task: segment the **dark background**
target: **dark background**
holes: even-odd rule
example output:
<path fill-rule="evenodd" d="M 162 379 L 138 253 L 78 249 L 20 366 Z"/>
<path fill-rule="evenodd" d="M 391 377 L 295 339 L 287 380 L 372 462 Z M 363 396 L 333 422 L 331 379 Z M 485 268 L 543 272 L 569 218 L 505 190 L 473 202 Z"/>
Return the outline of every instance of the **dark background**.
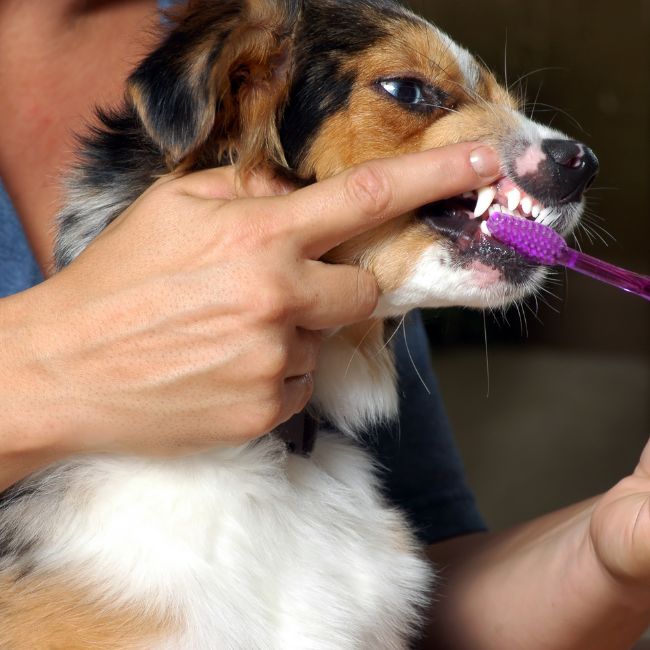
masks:
<path fill-rule="evenodd" d="M 433 352 L 433 361 L 472 484 L 488 522 L 497 529 L 603 491 L 632 469 L 650 432 L 648 408 L 649 382 L 650 307 L 648 302 L 572 272 L 558 272 L 558 284 L 547 285 L 552 293 L 536 312 L 533 300 L 525 310 L 526 324 L 513 308 L 501 316 L 466 310 L 433 310 L 425 315 Z M 597 234 L 591 239 L 584 232 L 577 237 L 585 252 L 636 271 L 649 274 L 649 174 L 650 0 L 581 0 L 577 1 L 467 0 L 412 0 L 411 7 L 483 59 L 503 82 L 506 57 L 508 83 L 526 74 L 521 84 L 531 104 L 537 97 L 534 118 L 561 130 L 592 147 L 601 161 L 601 171 L 588 195 L 589 225 Z M 489 388 L 485 343 L 488 338 Z"/>

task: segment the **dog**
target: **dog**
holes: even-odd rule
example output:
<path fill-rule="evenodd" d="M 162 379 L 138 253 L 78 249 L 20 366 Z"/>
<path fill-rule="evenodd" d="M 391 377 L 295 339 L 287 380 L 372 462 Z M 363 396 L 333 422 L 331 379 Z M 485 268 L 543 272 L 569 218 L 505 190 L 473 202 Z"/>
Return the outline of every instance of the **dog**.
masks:
<path fill-rule="evenodd" d="M 67 203 L 60 216 L 56 255 L 59 269 L 68 264 L 159 176 L 234 163 L 242 174 L 260 170 L 299 185 L 309 184 L 368 160 L 465 141 L 484 141 L 498 150 L 503 164 L 501 180 L 476 192 L 427 205 L 338 246 L 324 258 L 329 262 L 361 265 L 374 273 L 382 293 L 372 322 L 334 332 L 324 342 L 309 411 L 333 424 L 336 431 L 319 430 L 310 456 L 289 452 L 283 439 L 273 431 L 251 444 L 174 459 L 99 456 L 77 457 L 41 471 L 5 492 L 0 503 L 0 648 L 10 650 L 57 648 L 210 649 L 405 649 L 419 629 L 433 578 L 403 515 L 384 501 L 372 461 L 354 439 L 365 427 L 396 416 L 398 400 L 393 360 L 386 342 L 387 323 L 414 308 L 459 305 L 480 308 L 502 306 L 536 291 L 545 274 L 482 232 L 481 223 L 496 209 L 545 223 L 566 235 L 579 223 L 585 191 L 597 171 L 597 159 L 586 146 L 523 116 L 516 100 L 483 65 L 441 31 L 392 0 L 194 0 L 168 17 L 170 26 L 160 44 L 131 74 L 122 108 L 101 114 L 102 125 L 83 143 L 80 163 L 70 177 Z"/>

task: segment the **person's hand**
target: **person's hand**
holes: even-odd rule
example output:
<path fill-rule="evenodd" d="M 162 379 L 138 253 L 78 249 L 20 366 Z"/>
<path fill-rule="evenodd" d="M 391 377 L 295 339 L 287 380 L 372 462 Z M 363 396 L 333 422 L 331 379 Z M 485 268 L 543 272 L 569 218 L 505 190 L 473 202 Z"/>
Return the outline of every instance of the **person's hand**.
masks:
<path fill-rule="evenodd" d="M 592 515 L 590 529 L 591 542 L 599 560 L 610 576 L 634 597 L 638 595 L 645 600 L 645 605 L 650 612 L 650 442 L 648 442 L 634 473 L 620 481 L 600 498 Z M 642 606 L 644 602 L 637 602 L 637 606 Z"/>
<path fill-rule="evenodd" d="M 443 592 L 437 600 L 426 647 L 481 650 L 508 648 L 524 648 L 534 650 L 612 650 L 632 647 L 650 624 L 650 445 L 648 441 L 635 471 L 603 494 L 549 513 L 501 532 L 475 534 L 444 541 L 429 548 L 429 557 L 444 567 Z"/>
<path fill-rule="evenodd" d="M 311 394 L 311 374 L 317 363 L 321 329 L 338 327 L 367 318 L 374 310 L 379 293 L 373 277 L 359 268 L 318 262 L 324 253 L 349 238 L 430 201 L 442 199 L 493 181 L 499 170 L 493 151 L 467 143 L 370 163 L 289 194 L 265 179 L 253 179 L 241 191 L 232 168 L 213 169 L 158 181 L 104 231 L 73 263 L 38 287 L 0 306 L 0 326 L 12 343 L 2 360 L 0 399 L 5 427 L 0 426 L 0 452 L 18 439 L 28 448 L 37 449 L 46 434 L 61 454 L 103 451 L 170 454 L 199 450 L 221 442 L 240 443 L 267 432 L 305 406 Z"/>

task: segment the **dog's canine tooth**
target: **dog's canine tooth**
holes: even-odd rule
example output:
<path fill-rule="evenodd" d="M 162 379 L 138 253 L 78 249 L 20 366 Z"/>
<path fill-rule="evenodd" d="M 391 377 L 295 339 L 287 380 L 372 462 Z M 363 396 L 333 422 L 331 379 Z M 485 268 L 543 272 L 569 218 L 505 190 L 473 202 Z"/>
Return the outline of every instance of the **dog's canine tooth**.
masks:
<path fill-rule="evenodd" d="M 532 210 L 532 204 L 533 202 L 531 198 L 525 195 L 522 199 L 520 204 L 522 212 L 527 215 L 530 215 Z"/>
<path fill-rule="evenodd" d="M 478 190 L 478 196 L 476 205 L 474 210 L 474 214 L 477 218 L 487 211 L 495 197 L 498 189 L 492 185 L 483 187 Z"/>
<path fill-rule="evenodd" d="M 518 206 L 521 200 L 521 192 L 516 188 L 514 188 L 506 194 L 508 203 L 507 202 L 507 206 L 509 210 L 514 211 Z"/>

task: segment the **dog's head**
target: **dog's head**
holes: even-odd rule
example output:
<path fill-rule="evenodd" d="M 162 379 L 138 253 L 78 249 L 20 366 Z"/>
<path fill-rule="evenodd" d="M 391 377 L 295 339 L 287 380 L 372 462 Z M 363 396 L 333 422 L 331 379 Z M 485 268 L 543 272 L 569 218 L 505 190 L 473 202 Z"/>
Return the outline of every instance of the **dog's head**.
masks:
<path fill-rule="evenodd" d="M 476 213 L 486 219 L 497 204 L 523 217 L 535 218 L 566 234 L 575 226 L 582 210 L 583 194 L 597 171 L 597 160 L 587 147 L 525 117 L 510 94 L 482 64 L 435 27 L 390 0 L 193 0 L 172 20 L 177 24 L 168 37 L 136 70 L 129 81 L 129 97 L 149 135 L 163 151 L 170 168 L 191 169 L 234 161 L 245 171 L 262 167 L 301 183 L 325 178 L 362 161 L 464 141 L 484 141 L 495 147 L 502 159 L 502 178 L 488 189 L 423 207 L 332 250 L 327 259 L 364 265 L 376 274 L 383 294 L 379 314 L 395 316 L 417 306 L 463 305 L 481 307 L 503 305 L 534 290 L 543 277 L 543 272 L 482 233 Z"/>

